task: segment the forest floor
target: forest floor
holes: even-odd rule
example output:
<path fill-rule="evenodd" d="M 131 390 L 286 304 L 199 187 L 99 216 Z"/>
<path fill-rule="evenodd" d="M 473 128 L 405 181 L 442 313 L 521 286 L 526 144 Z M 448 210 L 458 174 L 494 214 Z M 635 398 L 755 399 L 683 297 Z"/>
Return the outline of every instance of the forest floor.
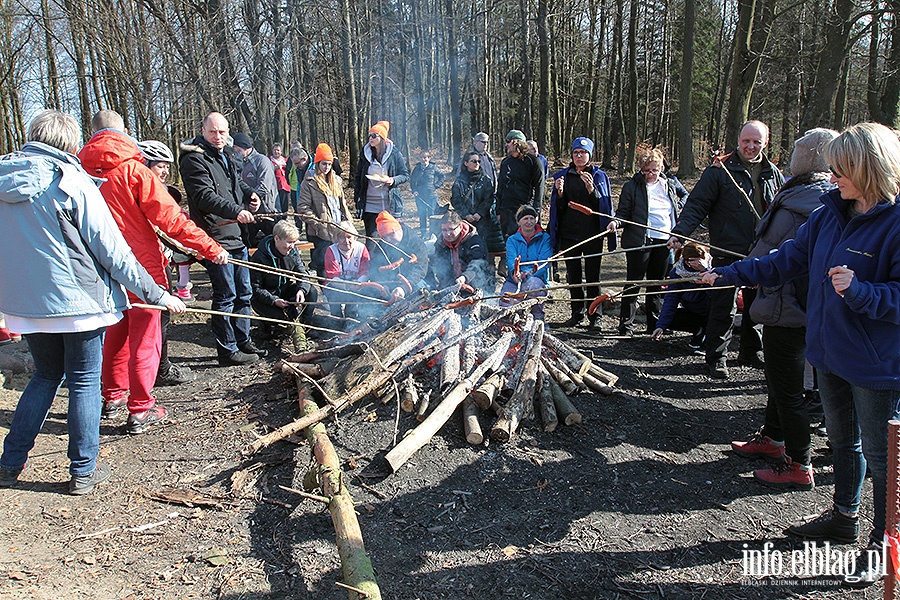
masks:
<path fill-rule="evenodd" d="M 758 485 L 750 473 L 764 464 L 735 456 L 729 442 L 748 436 L 762 424 L 765 388 L 762 370 L 733 366 L 728 381 L 708 379 L 702 358 L 689 353 L 686 336 L 676 334 L 654 343 L 647 335 L 615 340 L 616 313 L 603 316 L 606 337 L 558 325 L 568 317 L 568 304 L 561 302 L 548 306 L 548 326 L 620 378 L 612 396 L 585 394 L 574 398 L 584 423 L 547 433 L 527 424 L 508 444 L 468 445 L 456 416 L 398 472 L 390 475 L 381 462 L 394 434 L 396 405 L 365 401 L 327 425 L 358 509 L 361 528 L 384 599 L 508 598 L 881 598 L 881 583 L 864 592 L 843 592 L 832 578 L 790 579 L 790 553 L 805 547 L 783 534 L 787 524 L 829 508 L 833 489 L 831 463 L 823 438 L 814 437 L 815 490 L 781 494 Z M 101 460 L 112 466 L 113 478 L 80 499 L 66 495 L 66 390 L 60 391 L 17 489 L 0 489 L 0 597 L 13 599 L 295 599 L 346 598 L 331 520 L 322 506 L 281 490 L 279 486 L 298 487 L 309 464 L 309 448 L 297 439 L 279 443 L 248 459 L 239 453 L 251 440 L 298 415 L 294 382 L 272 368 L 286 348 L 270 342 L 271 356 L 251 366 L 218 368 L 208 324 L 194 314 L 178 318 L 171 330 L 170 354 L 176 364 L 189 366 L 198 377 L 192 384 L 158 389 L 158 401 L 171 410 L 171 419 L 136 437 L 124 433 L 124 417 L 101 422 Z M 26 343 L 0 347 L 5 380 L 0 396 L 0 437 L 4 436 L 29 373 Z M 762 550 L 767 542 L 774 544 L 767 557 L 784 557 L 782 577 L 766 578 L 744 574 L 744 550 Z M 198 306 L 207 308 L 211 290 L 202 270 L 194 269 Z M 604 264 L 604 276 L 621 278 L 625 260 L 618 255 Z M 866 480 L 862 522 L 871 523 L 871 486 Z M 417 424 L 412 414 L 399 416 L 399 435 Z M 161 497 L 186 499 L 193 506 L 163 501 Z M 833 548 L 845 553 L 856 547 L 844 544 Z"/>

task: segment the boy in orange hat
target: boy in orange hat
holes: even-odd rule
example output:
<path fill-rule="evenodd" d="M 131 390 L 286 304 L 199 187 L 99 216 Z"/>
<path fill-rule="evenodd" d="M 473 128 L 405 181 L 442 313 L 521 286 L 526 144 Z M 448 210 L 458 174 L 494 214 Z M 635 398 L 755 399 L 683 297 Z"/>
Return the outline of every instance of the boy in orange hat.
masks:
<path fill-rule="evenodd" d="M 374 218 L 377 231 L 381 239 L 374 242 L 374 249 L 370 251 L 371 260 L 369 273 L 370 279 L 382 284 L 391 291 L 392 297 L 401 298 L 412 291 L 426 286 L 424 281 L 428 268 L 428 251 L 420 236 L 407 226 L 402 224 L 388 211 L 383 211 Z"/>

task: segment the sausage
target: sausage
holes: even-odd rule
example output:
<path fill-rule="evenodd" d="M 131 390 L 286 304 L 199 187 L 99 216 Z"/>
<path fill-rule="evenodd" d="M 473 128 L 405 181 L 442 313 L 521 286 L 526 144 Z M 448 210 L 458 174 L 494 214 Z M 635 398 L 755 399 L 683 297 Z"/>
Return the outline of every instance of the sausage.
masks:
<path fill-rule="evenodd" d="M 588 309 L 588 315 L 594 315 L 599 307 L 611 297 L 609 293 L 603 293 L 596 297 L 591 303 Z"/>
<path fill-rule="evenodd" d="M 397 276 L 398 280 L 403 284 L 407 291 L 410 295 L 413 291 L 411 284 L 408 279 L 403 276 L 403 275 L 398 273 Z"/>
<path fill-rule="evenodd" d="M 379 267 L 380 272 L 381 271 L 395 270 L 398 268 L 404 263 L 405 259 L 402 257 L 395 262 Z"/>

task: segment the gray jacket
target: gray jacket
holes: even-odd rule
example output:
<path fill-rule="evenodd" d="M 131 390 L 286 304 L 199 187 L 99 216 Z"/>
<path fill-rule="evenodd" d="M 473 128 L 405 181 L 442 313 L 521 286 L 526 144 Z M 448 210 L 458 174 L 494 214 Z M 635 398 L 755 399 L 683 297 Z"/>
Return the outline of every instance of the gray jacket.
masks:
<path fill-rule="evenodd" d="M 807 220 L 812 211 L 822 206 L 821 196 L 835 187 L 828 182 L 828 176 L 822 172 L 797 176 L 789 180 L 778 194 L 760 220 L 756 230 L 756 242 L 748 258 L 757 258 L 776 251 L 785 241 L 795 238 L 798 230 Z M 751 318 L 756 322 L 766 325 L 795 328 L 806 327 L 806 308 L 809 277 L 802 277 L 775 287 L 760 287 L 750 310 Z"/>
<path fill-rule="evenodd" d="M 25 318 L 75 317 L 119 312 L 129 307 L 123 286 L 149 303 L 159 304 L 166 294 L 138 262 L 122 235 L 97 187 L 98 182 L 84 171 L 76 157 L 45 144 L 30 141 L 19 151 L 0 158 L 0 252 L 5 257 L 0 262 L 0 312 Z"/>
<path fill-rule="evenodd" d="M 258 213 L 274 213 L 276 209 L 278 193 L 278 188 L 273 165 L 271 161 L 253 148 L 250 153 L 244 160 L 241 175 L 242 180 L 259 196 L 261 203 Z"/>

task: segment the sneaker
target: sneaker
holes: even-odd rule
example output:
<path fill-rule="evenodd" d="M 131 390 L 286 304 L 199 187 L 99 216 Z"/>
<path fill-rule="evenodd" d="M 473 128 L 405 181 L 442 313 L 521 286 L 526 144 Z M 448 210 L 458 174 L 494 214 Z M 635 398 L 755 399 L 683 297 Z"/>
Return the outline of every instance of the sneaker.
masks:
<path fill-rule="evenodd" d="M 580 324 L 584 319 L 584 314 L 574 314 L 566 321 L 562 323 L 561 327 L 574 327 Z"/>
<path fill-rule="evenodd" d="M 93 489 L 96 484 L 104 482 L 110 478 L 111 472 L 109 466 L 97 462 L 94 472 L 89 475 L 81 476 L 74 476 L 70 479 L 68 490 L 70 495 L 74 495 L 79 496 L 89 494 Z"/>
<path fill-rule="evenodd" d="M 143 412 L 130 414 L 127 421 L 127 432 L 134 435 L 142 433 L 151 425 L 160 423 L 166 420 L 168 416 L 168 412 L 163 406 L 156 404 L 148 410 Z"/>
<path fill-rule="evenodd" d="M 754 478 L 764 484 L 773 487 L 787 489 L 812 490 L 814 486 L 814 479 L 811 465 L 804 466 L 799 463 L 795 463 L 788 458 L 786 461 L 773 465 L 771 468 L 755 470 L 753 474 Z"/>
<path fill-rule="evenodd" d="M 247 341 L 247 342 L 238 346 L 240 351 L 246 354 L 254 354 L 261 358 L 266 357 L 269 351 L 260 349 L 251 341 Z"/>
<path fill-rule="evenodd" d="M 124 397 L 116 400 L 103 400 L 102 410 L 101 414 L 102 418 L 112 418 L 117 415 L 122 407 L 126 405 L 126 400 Z"/>
<path fill-rule="evenodd" d="M 0 328 L 0 345 L 8 344 L 12 342 L 10 331 L 5 327 Z"/>
<path fill-rule="evenodd" d="M 12 332 L 8 335 L 10 335 L 10 340 L 13 342 L 21 342 L 22 340 L 22 336 L 21 334 L 13 333 Z"/>
<path fill-rule="evenodd" d="M 861 550 L 858 559 L 853 563 L 855 567 L 854 571 L 843 576 L 841 582 L 842 587 L 854 589 L 864 589 L 872 585 L 884 577 L 886 573 L 886 563 L 885 559 L 890 560 L 886 555 L 883 542 L 871 540 L 867 546 Z"/>
<path fill-rule="evenodd" d="M 737 359 L 738 365 L 760 369 L 764 369 L 765 364 L 763 354 L 761 351 L 756 351 L 752 352 L 740 352 Z"/>
<path fill-rule="evenodd" d="M 245 353 L 238 350 L 227 355 L 220 355 L 218 359 L 219 366 L 237 366 L 249 364 L 256 362 L 260 357 L 254 353 Z"/>
<path fill-rule="evenodd" d="M 12 469 L 0 468 L 0 488 L 12 487 L 18 484 L 18 476 L 25 470 L 25 466 L 18 469 Z"/>
<path fill-rule="evenodd" d="M 801 538 L 819 540 L 828 540 L 840 543 L 855 543 L 859 534 L 858 517 L 852 517 L 844 515 L 836 508 L 832 508 L 813 520 L 803 524 L 791 525 L 786 532 Z"/>
<path fill-rule="evenodd" d="M 729 376 L 729 371 L 725 360 L 723 359 L 714 363 L 707 363 L 708 371 L 709 376 L 714 379 L 727 379 Z"/>
<path fill-rule="evenodd" d="M 190 292 L 194 284 L 188 283 L 186 287 L 182 288 L 178 287 L 175 295 L 180 299 L 186 304 L 194 303 L 196 299 Z"/>
<path fill-rule="evenodd" d="M 179 367 L 170 363 L 169 368 L 164 372 L 158 374 L 155 382 L 155 386 L 170 386 L 184 384 L 194 381 L 196 377 L 187 366 Z"/>
<path fill-rule="evenodd" d="M 705 334 L 705 330 L 702 328 L 696 332 L 692 335 L 688 343 L 688 347 L 692 350 L 694 354 L 705 354 L 702 350 L 706 338 Z"/>
<path fill-rule="evenodd" d="M 634 332 L 632 328 L 620 326 L 618 329 L 617 334 L 619 337 L 623 337 L 630 338 L 634 336 Z"/>
<path fill-rule="evenodd" d="M 767 460 L 780 462 L 784 459 L 785 453 L 784 442 L 777 443 L 767 436 L 762 436 L 762 429 L 746 442 L 740 441 L 733 441 L 731 444 L 732 450 L 739 455 L 746 458 L 763 458 Z"/>

